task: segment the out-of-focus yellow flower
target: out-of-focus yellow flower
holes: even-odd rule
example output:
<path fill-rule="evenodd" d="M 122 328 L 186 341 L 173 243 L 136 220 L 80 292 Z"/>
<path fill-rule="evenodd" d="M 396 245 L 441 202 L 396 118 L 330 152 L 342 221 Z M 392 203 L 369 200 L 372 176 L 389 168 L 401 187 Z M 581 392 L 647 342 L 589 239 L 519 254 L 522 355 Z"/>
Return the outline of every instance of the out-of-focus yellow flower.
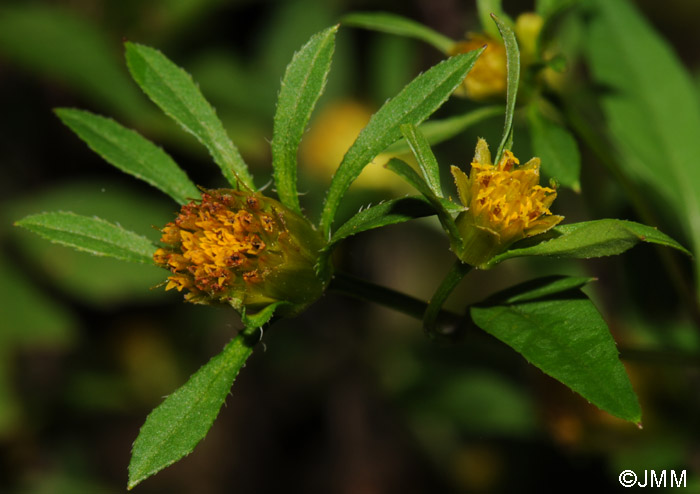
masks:
<path fill-rule="evenodd" d="M 277 201 L 259 194 L 226 189 L 205 191 L 200 202 L 191 202 L 183 206 L 177 218 L 163 228 L 161 241 L 166 245 L 154 253 L 155 264 L 170 270 L 173 274 L 168 278 L 166 289 L 186 290 L 185 300 L 194 303 L 209 303 L 216 302 L 231 305 L 238 310 L 245 309 L 256 310 L 280 300 L 292 303 L 292 308 L 281 309 L 283 315 L 293 315 L 321 296 L 325 283 L 316 276 L 315 267 L 323 241 L 307 220 L 287 208 Z"/>
<path fill-rule="evenodd" d="M 449 52 L 450 56 L 475 50 L 487 45 L 485 50 L 476 61 L 463 83 L 454 93 L 460 96 L 464 96 L 477 101 L 496 98 L 502 98 L 506 96 L 507 80 L 506 51 L 503 43 L 485 34 L 470 33 L 467 40 L 456 43 Z"/>
<path fill-rule="evenodd" d="M 501 39 L 494 38 L 485 33 L 469 33 L 466 40 L 455 43 L 448 54 L 452 56 L 478 49 L 486 45 L 486 49 L 477 60 L 461 86 L 455 91 L 456 95 L 466 97 L 476 101 L 505 98 L 507 87 L 507 60 L 505 48 Z M 542 17 L 535 13 L 523 13 L 516 20 L 514 28 L 520 51 L 521 66 L 526 67 L 535 61 L 537 42 L 543 23 Z"/>
<path fill-rule="evenodd" d="M 519 160 L 509 151 L 505 151 L 499 163 L 495 165 L 491 162 L 491 155 L 486 141 L 479 138 L 469 176 L 454 165 L 451 169 L 461 202 L 468 209 L 457 216 L 456 223 L 462 238 L 462 245 L 452 247 L 463 262 L 480 267 L 494 256 L 504 251 L 515 241 L 545 232 L 560 222 L 564 217 L 552 215 L 549 209 L 557 194 L 553 188 L 539 186 L 540 158 L 534 158 L 519 167 Z"/>
<path fill-rule="evenodd" d="M 319 181 L 325 182 L 335 173 L 345 154 L 372 116 L 372 111 L 370 107 L 356 101 L 345 100 L 331 103 L 325 106 L 311 123 L 309 132 L 303 139 L 300 150 L 300 166 Z M 361 174 L 352 184 L 352 189 L 387 189 L 398 194 L 411 192 L 410 187 L 395 174 L 383 167 L 394 155 L 382 153 L 364 168 Z"/>

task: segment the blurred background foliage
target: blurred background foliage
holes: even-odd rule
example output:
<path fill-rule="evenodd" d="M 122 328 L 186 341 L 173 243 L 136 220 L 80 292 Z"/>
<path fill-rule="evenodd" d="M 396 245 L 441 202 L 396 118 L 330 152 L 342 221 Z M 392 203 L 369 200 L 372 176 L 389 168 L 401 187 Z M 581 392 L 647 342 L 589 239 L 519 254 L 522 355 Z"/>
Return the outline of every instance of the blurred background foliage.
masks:
<path fill-rule="evenodd" d="M 454 0 L 379 1 L 353 0 L 159 0 L 150 2 L 93 0 L 5 1 L 0 6 L 0 199 L 0 493 L 104 493 L 124 491 L 130 447 L 147 413 L 221 347 L 240 325 L 233 312 L 184 305 L 177 295 L 153 288 L 164 279 L 158 269 L 79 254 L 12 227 L 13 221 L 29 213 L 59 209 L 106 218 L 153 239 L 177 208 L 148 187 L 112 169 L 60 124 L 51 108 L 73 106 L 112 116 L 164 146 L 199 184 L 212 188 L 224 183 L 195 142 L 164 118 L 129 79 L 123 61 L 123 39 L 154 45 L 193 74 L 258 178 L 270 176 L 269 147 L 276 96 L 286 63 L 310 35 L 355 10 L 385 10 L 413 18 L 455 39 L 480 27 L 473 3 Z M 617 489 L 621 469 L 688 469 L 688 487 L 700 487 L 700 334 L 693 308 L 685 304 L 656 249 L 641 245 L 621 257 L 580 263 L 535 259 L 509 261 L 489 272 L 475 272 L 449 301 L 454 311 L 519 281 L 547 274 L 593 275 L 600 279 L 588 290 L 610 325 L 643 406 L 645 428 L 640 431 L 597 410 L 488 335 L 470 332 L 456 345 L 433 344 L 424 337 L 419 322 L 391 311 L 329 294 L 299 318 L 277 324 L 241 374 L 216 424 L 194 454 L 136 488 L 140 492 L 254 493 L 539 492 L 543 485 L 560 486 L 568 492 Z M 300 177 L 303 205 L 318 204 L 340 158 L 373 111 L 417 74 L 439 60 L 442 55 L 417 41 L 344 27 L 340 33 L 328 86 L 303 142 Z M 339 268 L 424 299 L 429 297 L 452 262 L 444 236 L 431 218 L 352 237 L 337 254 Z M 581 193 L 563 188 L 554 208 L 570 222 L 609 216 L 642 221 L 618 178 L 582 143 Z M 644 1 L 634 3 L 680 56 L 691 73 L 700 74 L 698 56 L 700 5 L 692 0 Z M 569 59 L 569 95 L 600 112 L 588 69 L 576 57 L 589 47 L 585 13 L 573 12 L 557 37 Z M 364 172 L 345 201 L 345 218 L 360 206 L 410 192 L 377 161 Z M 466 166 L 478 135 L 497 143 L 502 123 L 498 116 L 434 148 L 441 163 Z M 679 218 L 661 209 L 656 212 L 665 232 L 690 245 Z M 478 104 L 453 97 L 436 117 L 464 114 Z M 530 157 L 526 125 L 516 128 L 515 154 Z M 530 2 L 504 1 L 504 9 L 513 16 L 534 9 Z M 674 259 L 681 278 L 691 279 L 690 261 Z"/>

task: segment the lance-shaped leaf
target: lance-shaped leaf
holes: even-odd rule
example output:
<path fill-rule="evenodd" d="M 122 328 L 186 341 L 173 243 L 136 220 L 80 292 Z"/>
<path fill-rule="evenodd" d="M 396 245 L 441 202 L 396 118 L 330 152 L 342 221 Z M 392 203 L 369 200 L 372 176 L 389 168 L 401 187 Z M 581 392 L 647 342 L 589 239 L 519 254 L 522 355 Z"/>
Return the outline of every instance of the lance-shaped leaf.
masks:
<path fill-rule="evenodd" d="M 569 258 L 587 258 L 600 257 L 620 254 L 637 244 L 641 242 L 651 243 L 674 248 L 686 254 L 691 255 L 689 251 L 673 239 L 654 228 L 630 221 L 613 219 L 604 219 L 563 225 L 556 227 L 551 231 L 516 244 L 514 248 L 496 256 L 488 262 L 486 266 L 491 267 L 509 258 L 527 256 L 549 256 Z"/>
<path fill-rule="evenodd" d="M 620 361 L 617 348 L 604 320 L 590 300 L 575 287 L 581 285 L 587 279 L 545 278 L 521 285 L 493 298 L 487 303 L 471 307 L 470 312 L 473 320 L 479 327 L 508 345 L 524 356 L 529 362 L 578 393 L 596 406 L 620 418 L 639 424 L 641 420 L 641 409 L 624 367 Z"/>
<path fill-rule="evenodd" d="M 499 35 L 499 28 L 495 26 L 491 19 L 492 14 L 499 18 L 504 20 L 509 26 L 513 26 L 513 22 L 502 9 L 502 0 L 477 0 L 476 4 L 479 18 L 483 29 L 486 32 L 496 39 Z"/>
<path fill-rule="evenodd" d="M 438 163 L 432 151 L 428 142 L 422 133 L 413 125 L 407 124 L 401 126 L 401 131 L 417 161 L 426 183 L 435 196 L 439 197 L 443 197 L 440 180 L 440 172 Z"/>
<path fill-rule="evenodd" d="M 18 221 L 14 224 L 25 228 L 53 242 L 67 246 L 96 255 L 108 256 L 127 261 L 142 263 L 152 263 L 156 248 L 148 239 L 102 219 L 94 217 L 87 217 L 68 212 L 48 212 L 29 216 Z"/>
<path fill-rule="evenodd" d="M 191 452 L 204 437 L 211 427 L 239 371 L 252 352 L 252 346 L 244 335 L 240 334 L 225 346 L 223 351 L 198 370 L 184 385 L 172 394 L 148 416 L 133 446 L 129 472 L 128 488 L 131 489 L 142 481 L 179 460 Z"/>
<path fill-rule="evenodd" d="M 126 128 L 113 120 L 84 111 L 75 109 L 56 109 L 56 113 L 63 123 L 76 133 L 91 149 L 115 167 L 144 181 L 166 193 L 181 205 L 200 197 L 200 192 L 168 154 L 160 148 L 134 131 Z"/>
<path fill-rule="evenodd" d="M 277 192 L 282 203 L 300 214 L 301 210 L 297 192 L 297 154 L 300 141 L 314 107 L 322 93 L 326 82 L 333 54 L 335 35 L 339 26 L 334 26 L 314 35 L 294 56 L 286 71 L 279 94 L 274 123 L 272 145 L 272 159 Z"/>
<path fill-rule="evenodd" d="M 455 43 L 453 40 L 425 26 L 410 19 L 394 14 L 382 12 L 359 12 L 344 16 L 340 22 L 344 25 L 358 27 L 397 35 L 421 40 L 431 45 L 446 54 Z"/>
<path fill-rule="evenodd" d="M 557 182 L 576 191 L 580 190 L 579 176 L 580 172 L 580 156 L 577 144 L 573 136 L 563 127 L 543 115 L 535 104 L 531 104 L 528 112 L 530 125 L 532 143 L 534 154 L 540 158 L 542 163 L 542 169 L 547 176 L 555 178 Z"/>
<path fill-rule="evenodd" d="M 507 97 L 504 129 L 503 136 L 494 160 L 495 164 L 499 162 L 504 150 L 508 150 L 512 149 L 513 139 L 513 119 L 520 77 L 520 55 L 516 37 L 512 29 L 504 22 L 493 14 L 491 15 L 503 39 L 506 52 L 507 70 Z"/>
<path fill-rule="evenodd" d="M 222 123 L 189 74 L 175 64 L 159 51 L 153 48 L 128 41 L 125 45 L 127 64 L 133 78 L 146 94 L 169 116 L 206 146 L 215 162 L 219 165 L 225 177 L 234 188 L 242 184 L 250 189 L 254 189 L 253 180 L 238 150 L 228 136 Z"/>
<path fill-rule="evenodd" d="M 417 77 L 410 83 L 394 98 L 386 103 L 373 116 L 345 155 L 331 183 L 321 217 L 321 231 L 328 238 L 333 219 L 342 197 L 352 182 L 356 179 L 367 164 L 387 147 L 401 137 L 400 125 L 408 123 L 418 125 L 440 107 L 449 96 L 464 79 L 483 49 L 458 55 L 442 62 Z"/>

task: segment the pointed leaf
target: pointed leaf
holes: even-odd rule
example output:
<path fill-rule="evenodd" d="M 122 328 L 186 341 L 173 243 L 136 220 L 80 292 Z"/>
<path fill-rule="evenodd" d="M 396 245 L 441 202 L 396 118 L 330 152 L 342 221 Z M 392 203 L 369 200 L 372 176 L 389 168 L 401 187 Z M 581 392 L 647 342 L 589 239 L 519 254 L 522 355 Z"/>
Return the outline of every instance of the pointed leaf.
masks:
<path fill-rule="evenodd" d="M 272 153 L 275 184 L 281 202 L 296 212 L 302 213 L 297 192 L 297 154 L 300 141 L 315 105 L 322 93 L 325 86 L 333 54 L 335 37 L 338 26 L 334 26 L 315 35 L 295 54 L 286 71 L 279 94 L 276 115 L 275 113 L 272 146 Z"/>
<path fill-rule="evenodd" d="M 443 197 L 440 181 L 440 172 L 438 163 L 432 151 L 428 142 L 422 133 L 413 125 L 407 124 L 401 126 L 401 131 L 409 145 L 419 165 L 426 183 L 437 197 Z"/>
<path fill-rule="evenodd" d="M 144 181 L 166 193 L 181 205 L 200 197 L 200 192 L 168 154 L 160 148 L 134 131 L 126 128 L 111 119 L 96 115 L 86 111 L 65 108 L 54 110 L 59 118 L 85 142 L 95 152 L 115 167 Z"/>
<path fill-rule="evenodd" d="M 620 418 L 637 423 L 641 422 L 641 409 L 624 367 L 620 361 L 618 351 L 605 322 L 591 301 L 578 290 L 561 291 L 562 285 L 566 286 L 559 277 L 540 279 L 535 284 L 527 283 L 509 291 L 509 295 L 491 303 L 472 307 L 470 313 L 475 323 L 481 328 L 521 353 L 529 362 L 578 393 L 598 407 Z M 561 286 L 553 288 L 546 286 L 553 283 Z"/>
<path fill-rule="evenodd" d="M 507 95 L 505 121 L 503 136 L 493 163 L 498 163 L 504 150 L 508 150 L 512 149 L 513 139 L 513 119 L 520 76 L 520 56 L 516 36 L 512 29 L 504 22 L 492 14 L 491 16 L 496 24 L 504 42 L 506 52 L 507 68 Z"/>
<path fill-rule="evenodd" d="M 401 136 L 400 125 L 407 123 L 417 125 L 438 109 L 466 76 L 483 49 L 458 55 L 442 62 L 417 77 L 410 83 L 394 98 L 383 105 L 362 131 L 343 159 L 331 183 L 321 218 L 321 229 L 324 235 L 328 237 L 334 216 L 343 195 L 365 166 L 375 157 Z"/>
<path fill-rule="evenodd" d="M 499 19 L 503 19 L 509 26 L 513 26 L 513 22 L 502 9 L 502 0 L 477 0 L 476 5 L 482 29 L 496 39 L 499 35 L 499 29 L 494 24 L 491 17 L 494 13 Z"/>
<path fill-rule="evenodd" d="M 572 258 L 585 258 L 600 257 L 621 254 L 638 243 L 646 242 L 674 248 L 689 255 L 691 253 L 676 241 L 652 227 L 629 221 L 613 219 L 604 219 L 557 226 L 550 232 L 537 236 L 515 245 L 515 247 L 491 259 L 487 264 L 489 268 L 509 258 L 527 256 L 548 256 Z M 535 245 L 524 246 L 530 243 Z"/>
<path fill-rule="evenodd" d="M 134 442 L 129 470 L 128 488 L 131 489 L 142 481 L 189 454 L 204 437 L 211 427 L 232 386 L 234 379 L 252 352 L 252 348 L 243 335 L 239 335 L 226 345 L 223 351 L 198 370 L 183 386 L 166 398 L 164 402 L 151 412 Z"/>
<path fill-rule="evenodd" d="M 151 264 L 156 247 L 146 238 L 126 230 L 119 226 L 99 218 L 82 216 L 67 212 L 49 212 L 28 216 L 18 221 L 14 224 L 20 226 L 36 233 L 53 242 L 67 246 L 96 255 L 100 255 L 112 257 L 127 261 Z"/>
<path fill-rule="evenodd" d="M 547 176 L 555 178 L 557 182 L 564 186 L 576 190 L 580 189 L 579 177 L 580 171 L 580 156 L 578 146 L 574 138 L 568 130 L 544 116 L 535 104 L 531 104 L 529 111 L 530 128 L 534 155 L 540 157 L 542 164 L 542 170 Z"/>
<path fill-rule="evenodd" d="M 342 18 L 341 23 L 344 25 L 363 28 L 421 40 L 433 46 L 444 53 L 447 54 L 455 42 L 451 39 L 425 26 L 410 19 L 394 14 L 382 12 L 360 12 L 351 14 Z"/>
<path fill-rule="evenodd" d="M 171 61 L 156 49 L 143 45 L 125 42 L 127 64 L 133 78 L 146 94 L 170 117 L 207 147 L 214 160 L 220 167 L 225 178 L 235 187 L 239 187 L 239 182 L 250 189 L 254 189 L 253 180 L 239 152 L 229 137 L 211 105 L 206 100 L 190 75 Z"/>

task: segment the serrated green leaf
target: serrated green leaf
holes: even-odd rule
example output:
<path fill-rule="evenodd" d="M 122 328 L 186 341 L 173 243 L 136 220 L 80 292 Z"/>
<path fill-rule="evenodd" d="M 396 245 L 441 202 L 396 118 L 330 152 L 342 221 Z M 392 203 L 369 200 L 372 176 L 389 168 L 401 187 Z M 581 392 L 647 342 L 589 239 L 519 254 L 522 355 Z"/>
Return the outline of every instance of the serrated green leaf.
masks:
<path fill-rule="evenodd" d="M 580 189 L 579 177 L 580 173 L 580 156 L 578 146 L 574 138 L 568 130 L 544 116 L 535 104 L 531 104 L 528 112 L 532 141 L 533 153 L 541 159 L 543 172 L 548 176 L 554 178 L 562 185 L 576 190 Z"/>
<path fill-rule="evenodd" d="M 620 152 L 620 166 L 627 176 L 650 187 L 663 197 L 663 207 L 672 210 L 683 224 L 692 243 L 696 257 L 700 251 L 700 167 L 694 165 L 700 155 L 700 108 L 691 78 L 669 45 L 629 2 L 621 0 L 590 1 L 594 8 L 586 44 L 594 82 L 606 90 L 599 95 L 609 129 L 608 136 Z M 700 263 L 695 263 L 696 282 L 700 284 Z"/>
<path fill-rule="evenodd" d="M 491 267 L 507 259 L 525 256 L 548 256 L 583 259 L 621 254 L 641 241 L 673 248 L 690 255 L 689 251 L 673 239 L 654 228 L 630 221 L 613 219 L 604 219 L 557 226 L 551 231 L 518 244 L 513 248 L 493 258 L 486 265 Z M 523 246 L 531 243 L 535 245 Z"/>
<path fill-rule="evenodd" d="M 54 110 L 61 121 L 77 134 L 94 151 L 115 167 L 152 185 L 167 194 L 180 204 L 185 204 L 191 200 L 200 198 L 200 192 L 168 154 L 160 148 L 134 131 L 126 128 L 113 120 L 81 110 L 64 108 Z"/>
<path fill-rule="evenodd" d="M 417 125 L 439 108 L 466 76 L 483 49 L 458 55 L 442 62 L 417 77 L 410 83 L 394 98 L 386 103 L 373 116 L 345 155 L 331 183 L 324 206 L 321 219 L 321 230 L 325 237 L 329 237 L 332 222 L 343 195 L 365 166 L 375 157 L 401 136 L 400 125 L 410 123 Z"/>
<path fill-rule="evenodd" d="M 348 220 L 334 232 L 327 248 L 330 248 L 345 238 L 367 230 L 404 222 L 414 219 L 435 214 L 435 210 L 427 201 L 420 197 L 406 197 L 397 199 L 388 200 L 360 211 Z"/>
<path fill-rule="evenodd" d="M 280 91 L 274 122 L 272 145 L 272 159 L 276 188 L 281 202 L 293 210 L 302 214 L 297 191 L 297 156 L 299 144 L 315 105 L 322 93 L 325 86 L 333 55 L 335 35 L 339 26 L 334 26 L 314 35 L 295 55 L 287 68 Z"/>
<path fill-rule="evenodd" d="M 431 120 L 424 122 L 417 127 L 431 146 L 447 140 L 457 135 L 468 128 L 490 118 L 504 114 L 504 107 L 500 105 L 479 108 L 462 115 L 439 120 Z M 383 152 L 394 155 L 405 154 L 410 152 L 410 148 L 405 139 L 401 139 L 390 146 Z"/>
<path fill-rule="evenodd" d="M 428 142 L 421 132 L 413 124 L 405 124 L 400 127 L 401 131 L 417 161 L 426 183 L 435 196 L 442 198 L 443 194 L 440 182 L 440 172 L 438 163 L 432 151 Z"/>
<path fill-rule="evenodd" d="M 127 261 L 152 264 L 153 260 L 152 256 L 156 248 L 148 239 L 99 218 L 82 216 L 67 212 L 50 212 L 28 216 L 14 223 L 37 234 L 51 241 L 96 255 L 108 256 Z"/>
<path fill-rule="evenodd" d="M 549 283 L 562 283 L 560 278 L 539 279 L 535 287 L 530 284 L 511 290 L 508 296 L 509 300 L 471 307 L 471 317 L 478 326 L 519 352 L 532 364 L 578 393 L 598 407 L 620 418 L 636 423 L 641 422 L 641 409 L 624 367 L 620 361 L 616 345 L 610 334 L 606 324 L 591 301 L 578 290 L 555 291 L 555 296 L 533 298 L 533 292 L 547 293 Z M 513 291 L 520 291 L 519 302 L 514 300 Z"/>
<path fill-rule="evenodd" d="M 507 69 L 507 94 L 505 120 L 503 136 L 497 151 L 494 163 L 498 163 L 504 150 L 508 150 L 512 149 L 513 141 L 513 120 L 520 77 L 520 55 L 517 40 L 514 32 L 508 25 L 493 14 L 491 16 L 497 27 L 503 39 L 506 53 Z"/>
<path fill-rule="evenodd" d="M 289 302 L 283 301 L 277 301 L 267 306 L 258 312 L 253 314 L 247 314 L 244 306 L 241 314 L 241 318 L 246 330 L 252 330 L 260 328 L 272 319 L 277 309 L 286 305 L 292 306 Z"/>
<path fill-rule="evenodd" d="M 237 187 L 242 184 L 250 189 L 254 188 L 253 180 L 246 165 L 237 149 L 229 137 L 211 105 L 206 100 L 190 75 L 171 61 L 159 51 L 148 46 L 125 42 L 127 65 L 133 78 L 154 103 L 165 113 L 200 141 L 209 151 L 212 157 L 222 170 L 224 176 L 232 186 Z"/>
<path fill-rule="evenodd" d="M 182 387 L 166 398 L 164 402 L 151 412 L 141 429 L 132 449 L 132 455 L 129 467 L 128 489 L 131 489 L 139 483 L 189 454 L 204 437 L 211 427 L 232 386 L 234 379 L 252 352 L 252 347 L 241 334 L 225 346 L 223 351 L 198 370 Z"/>
<path fill-rule="evenodd" d="M 427 43 L 444 53 L 447 54 L 455 42 L 451 39 L 437 32 L 430 28 L 412 20 L 395 14 L 382 12 L 359 12 L 347 15 L 340 20 L 343 25 L 357 27 L 418 39 Z"/>

